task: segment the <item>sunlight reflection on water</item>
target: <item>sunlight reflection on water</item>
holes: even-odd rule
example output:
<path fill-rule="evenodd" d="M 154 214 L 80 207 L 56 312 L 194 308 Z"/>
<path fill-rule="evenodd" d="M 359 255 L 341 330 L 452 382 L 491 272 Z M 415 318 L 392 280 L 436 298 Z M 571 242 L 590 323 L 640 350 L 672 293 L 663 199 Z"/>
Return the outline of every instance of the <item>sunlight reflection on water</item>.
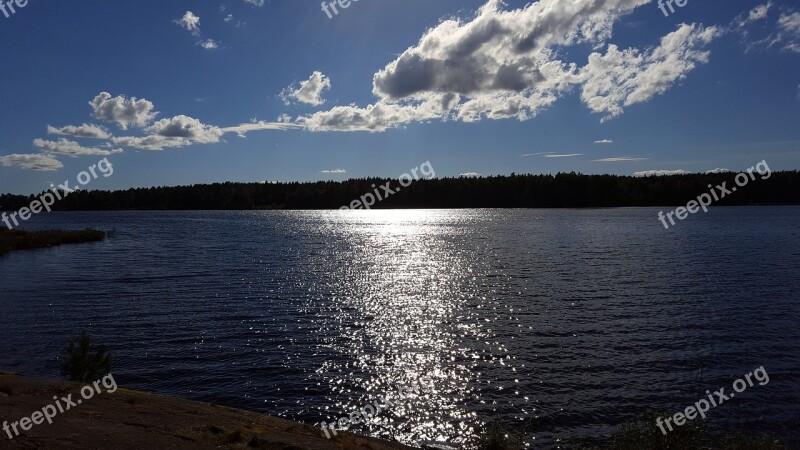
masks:
<path fill-rule="evenodd" d="M 490 319 L 483 320 L 479 310 L 490 303 L 478 297 L 473 276 L 473 262 L 449 240 L 459 221 L 446 218 L 448 212 L 412 211 L 374 211 L 370 213 L 344 212 L 330 219 L 332 227 L 345 235 L 356 254 L 349 255 L 344 280 L 337 295 L 318 319 L 319 330 L 327 337 L 325 344 L 343 357 L 326 362 L 319 372 L 330 384 L 337 411 L 326 416 L 329 421 L 338 418 L 336 413 L 354 411 L 382 396 L 398 392 L 396 387 L 424 380 L 432 382 L 434 389 L 404 400 L 402 406 L 389 410 L 365 426 L 369 432 L 408 443 L 447 441 L 457 445 L 472 436 L 480 422 L 465 404 L 467 399 L 478 400 L 480 396 L 471 382 L 479 377 L 476 371 L 480 364 L 498 363 L 504 356 L 490 349 L 503 347 L 497 342 L 493 342 Z M 354 221 L 353 214 L 360 214 L 359 220 Z"/>

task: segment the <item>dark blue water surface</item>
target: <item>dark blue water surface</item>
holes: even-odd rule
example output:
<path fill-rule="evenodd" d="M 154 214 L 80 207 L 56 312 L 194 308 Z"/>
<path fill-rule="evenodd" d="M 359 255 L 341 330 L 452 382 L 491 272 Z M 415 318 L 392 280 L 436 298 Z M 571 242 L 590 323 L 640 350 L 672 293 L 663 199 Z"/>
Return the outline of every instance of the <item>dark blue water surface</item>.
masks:
<path fill-rule="evenodd" d="M 47 377 L 59 377 L 57 358 L 68 341 L 83 330 L 110 348 L 115 359 L 114 376 L 124 387 L 228 405 L 312 423 L 334 420 L 383 397 L 396 398 L 398 386 L 421 379 L 433 384 L 355 431 L 418 445 L 433 442 L 459 446 L 488 421 L 498 419 L 521 429 L 528 426 L 530 447 L 547 448 L 610 436 L 616 427 L 650 409 L 676 413 L 700 399 L 706 389 L 716 390 L 763 365 L 770 383 L 754 386 L 713 410 L 712 427 L 770 432 L 794 447 L 799 444 L 800 386 L 800 207 L 715 208 L 665 230 L 656 217 L 657 209 L 262 212 L 144 212 L 43 214 L 26 224 L 25 229 L 94 227 L 117 232 L 105 242 L 10 254 L 0 260 L 0 370 Z"/>

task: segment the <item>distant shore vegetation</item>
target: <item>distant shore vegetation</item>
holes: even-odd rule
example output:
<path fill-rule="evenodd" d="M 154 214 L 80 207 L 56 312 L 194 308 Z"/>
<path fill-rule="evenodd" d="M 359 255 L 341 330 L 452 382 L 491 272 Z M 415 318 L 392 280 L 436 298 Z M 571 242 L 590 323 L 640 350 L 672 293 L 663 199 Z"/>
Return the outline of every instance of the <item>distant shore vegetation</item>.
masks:
<path fill-rule="evenodd" d="M 376 205 L 372 209 L 432 208 L 568 208 L 678 206 L 708 190 L 708 185 L 734 184 L 735 173 L 694 174 L 640 177 L 607 175 L 585 175 L 577 173 L 560 173 L 556 175 L 518 175 L 479 177 L 441 178 L 417 181 Z M 78 191 L 56 204 L 53 210 L 199 210 L 338 209 L 389 182 L 396 188 L 397 180 L 378 178 L 366 178 L 341 181 L 196 184 L 188 186 L 141 188 L 115 191 Z M 770 178 L 751 185 L 714 204 L 719 206 L 800 204 L 800 171 L 774 172 Z M 34 196 L 0 194 L 0 203 L 4 210 L 16 210 L 30 204 Z"/>

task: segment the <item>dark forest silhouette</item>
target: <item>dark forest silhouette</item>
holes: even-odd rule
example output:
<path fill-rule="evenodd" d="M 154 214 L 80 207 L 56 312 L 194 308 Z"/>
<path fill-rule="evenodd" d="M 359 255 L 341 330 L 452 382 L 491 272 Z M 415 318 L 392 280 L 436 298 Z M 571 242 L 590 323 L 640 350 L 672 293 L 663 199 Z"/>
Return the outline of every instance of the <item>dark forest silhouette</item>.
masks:
<path fill-rule="evenodd" d="M 517 175 L 476 178 L 446 178 L 418 181 L 374 205 L 372 209 L 413 208 L 565 208 L 652 206 L 680 206 L 710 190 L 708 185 L 716 186 L 726 182 L 728 188 L 735 186 L 733 173 L 638 177 L 607 175 L 585 175 L 573 173 L 562 173 L 555 175 Z M 398 180 L 367 178 L 336 182 L 240 183 L 223 183 L 187 186 L 142 188 L 114 191 L 77 191 L 55 204 L 53 210 L 240 210 L 263 209 L 337 209 L 350 203 L 390 181 L 393 189 L 399 187 Z M 800 171 L 774 172 L 769 179 L 762 180 L 760 176 L 713 205 L 800 204 Z M 15 210 L 29 205 L 36 196 L 0 195 L 2 210 Z"/>

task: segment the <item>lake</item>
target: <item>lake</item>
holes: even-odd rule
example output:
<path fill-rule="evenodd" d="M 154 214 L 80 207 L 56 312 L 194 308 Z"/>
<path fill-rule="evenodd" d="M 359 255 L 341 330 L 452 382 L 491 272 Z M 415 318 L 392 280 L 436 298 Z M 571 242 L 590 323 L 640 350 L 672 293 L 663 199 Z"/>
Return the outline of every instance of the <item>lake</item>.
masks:
<path fill-rule="evenodd" d="M 664 230 L 654 208 L 561 210 L 264 211 L 220 212 L 102 212 L 42 214 L 26 224 L 26 229 L 93 227 L 116 232 L 104 242 L 12 254 L 0 260 L 0 370 L 59 378 L 58 358 L 69 340 L 84 330 L 112 351 L 115 379 L 124 387 L 232 406 L 310 423 L 329 422 L 396 392 L 399 385 L 426 379 L 432 386 L 354 430 L 415 445 L 436 442 L 458 447 L 483 424 L 496 419 L 529 431 L 531 447 L 547 448 L 607 437 L 621 424 L 650 409 L 675 414 L 716 390 L 763 365 L 771 378 L 712 410 L 711 426 L 771 433 L 788 443 L 798 443 L 800 396 L 800 207 L 738 207 L 712 209 Z"/>

